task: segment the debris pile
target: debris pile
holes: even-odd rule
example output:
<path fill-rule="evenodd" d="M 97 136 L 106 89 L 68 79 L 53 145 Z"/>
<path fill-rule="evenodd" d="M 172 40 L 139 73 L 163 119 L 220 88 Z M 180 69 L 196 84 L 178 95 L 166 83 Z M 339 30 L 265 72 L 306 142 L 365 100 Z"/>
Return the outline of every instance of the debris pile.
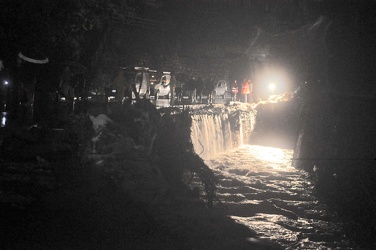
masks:
<path fill-rule="evenodd" d="M 162 114 L 148 101 L 142 101 L 132 106 L 123 113 L 102 114 L 88 116 L 92 123 L 92 132 L 91 139 L 86 143 L 82 159 L 82 163 L 91 165 L 106 174 L 115 186 L 123 189 L 136 200 L 148 203 L 168 202 L 171 197 L 178 198 L 196 198 L 200 197 L 207 202 L 208 206 L 212 207 L 215 197 L 216 181 L 213 172 L 208 168 L 200 157 L 195 154 L 190 138 L 191 128 L 191 118 L 188 109 L 180 113 L 173 109 L 165 109 Z"/>

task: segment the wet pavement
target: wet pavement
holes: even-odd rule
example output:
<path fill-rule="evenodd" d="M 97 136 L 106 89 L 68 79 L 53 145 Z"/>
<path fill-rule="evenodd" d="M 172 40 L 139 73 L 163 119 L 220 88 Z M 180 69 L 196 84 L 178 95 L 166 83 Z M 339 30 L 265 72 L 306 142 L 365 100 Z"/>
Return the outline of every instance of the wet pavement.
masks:
<path fill-rule="evenodd" d="M 228 213 L 236 221 L 256 231 L 261 239 L 266 239 L 276 243 L 286 249 L 352 249 L 343 232 L 341 222 L 335 214 L 330 212 L 324 202 L 315 196 L 314 186 L 309 180 L 305 172 L 291 167 L 292 150 L 253 145 L 243 145 L 237 148 L 220 155 L 206 162 L 213 170 L 219 179 L 217 197 L 223 202 Z"/>

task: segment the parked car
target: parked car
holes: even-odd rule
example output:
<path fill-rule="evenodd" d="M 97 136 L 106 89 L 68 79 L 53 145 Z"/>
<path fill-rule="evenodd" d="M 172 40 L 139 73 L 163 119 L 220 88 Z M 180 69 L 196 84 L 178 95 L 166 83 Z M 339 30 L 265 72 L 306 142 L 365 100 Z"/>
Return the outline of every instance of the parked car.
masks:
<path fill-rule="evenodd" d="M 150 98 L 150 94 L 151 82 L 150 80 L 151 76 L 151 72 L 157 72 L 146 67 L 134 67 L 134 68 L 136 71 L 136 73 L 134 81 L 137 93 L 138 93 L 140 97 L 143 97 L 148 99 Z M 133 100 L 135 97 L 133 92 L 132 96 Z"/>
<path fill-rule="evenodd" d="M 163 72 L 163 74 L 161 78 L 160 79 L 159 83 L 155 85 L 154 89 L 155 97 L 156 99 L 161 98 L 170 98 L 171 92 L 170 85 L 170 81 L 171 77 L 170 72 Z"/>
<path fill-rule="evenodd" d="M 136 98 L 135 94 L 130 87 L 130 86 L 134 84 L 136 91 L 138 94 L 140 98 L 150 98 L 151 93 L 153 88 L 151 85 L 152 81 L 152 76 L 156 71 L 157 70 L 152 70 L 147 67 L 126 67 L 121 69 L 125 70 L 124 71 L 125 78 L 127 83 L 126 93 L 125 94 L 125 98 L 130 98 L 134 99 Z"/>
<path fill-rule="evenodd" d="M 222 99 L 224 99 L 229 95 L 231 95 L 229 82 L 225 80 L 220 80 L 215 84 L 214 89 L 212 95 L 213 93 L 213 98 L 222 97 Z"/>

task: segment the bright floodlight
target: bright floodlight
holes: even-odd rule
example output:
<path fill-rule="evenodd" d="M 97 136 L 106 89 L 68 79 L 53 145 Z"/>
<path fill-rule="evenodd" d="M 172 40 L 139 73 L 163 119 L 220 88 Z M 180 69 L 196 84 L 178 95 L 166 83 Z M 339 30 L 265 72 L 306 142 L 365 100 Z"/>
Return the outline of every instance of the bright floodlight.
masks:
<path fill-rule="evenodd" d="M 275 90 L 276 86 L 274 83 L 270 83 L 269 86 L 269 90 L 271 90 L 273 92 Z"/>
<path fill-rule="evenodd" d="M 268 98 L 269 95 L 280 94 L 288 90 L 290 82 L 291 82 L 288 70 L 283 67 L 281 67 L 277 66 L 266 66 L 262 68 L 256 69 L 254 75 L 256 85 L 259 93 L 257 94 L 262 98 L 260 99 Z"/>
<path fill-rule="evenodd" d="M 8 85 L 8 81 L 4 81 L 4 84 L 7 85 Z"/>

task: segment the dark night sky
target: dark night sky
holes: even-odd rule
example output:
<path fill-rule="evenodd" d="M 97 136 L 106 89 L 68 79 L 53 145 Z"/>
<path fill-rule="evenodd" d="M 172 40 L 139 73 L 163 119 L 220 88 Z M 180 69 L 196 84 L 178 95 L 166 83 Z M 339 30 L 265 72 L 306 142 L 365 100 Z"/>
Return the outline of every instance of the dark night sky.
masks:
<path fill-rule="evenodd" d="M 171 5 L 165 5 L 159 11 L 168 13 L 166 19 L 175 25 L 176 38 L 182 51 L 193 54 L 201 49 L 205 50 L 216 43 L 220 48 L 232 47 L 241 51 L 247 48 L 256 34 L 256 26 L 270 34 L 276 34 L 292 32 L 307 24 L 313 24 L 320 16 L 324 16 L 329 28 L 326 37 L 317 37 L 313 39 L 314 43 L 319 43 L 319 40 L 324 38 L 323 49 L 315 47 L 313 51 L 303 52 L 313 57 L 320 53 L 324 54 L 315 67 L 322 71 L 327 62 L 329 80 L 335 88 L 353 91 L 369 93 L 375 89 L 373 83 L 376 76 L 373 69 L 376 65 L 375 61 L 376 49 L 376 21 L 374 17 L 376 8 L 376 2 L 372 0 L 366 1 L 340 0 L 332 1 L 323 0 L 301 1 L 288 0 L 284 1 L 263 1 L 259 0 L 245 1 L 183 1 L 168 1 Z M 288 48 L 289 41 L 287 39 L 284 59 L 288 60 L 293 48 Z M 279 46 L 283 49 L 283 45 L 276 44 L 272 46 Z M 308 65 L 312 66 L 312 62 Z"/>
<path fill-rule="evenodd" d="M 170 25 L 174 45 L 184 53 L 195 56 L 194 52 L 212 49 L 214 44 L 221 49 L 226 48 L 241 51 L 247 48 L 255 35 L 256 26 L 271 34 L 292 31 L 306 24 L 314 22 L 321 15 L 326 16 L 331 25 L 326 40 L 330 62 L 331 81 L 346 85 L 353 86 L 355 82 L 369 91 L 373 89 L 373 85 L 375 61 L 375 39 L 376 27 L 374 15 L 375 11 L 375 1 L 361 1 L 347 0 L 343 1 L 315 0 L 300 1 L 292 0 L 277 1 L 253 0 L 246 1 L 240 0 L 236 1 L 182 0 L 167 0 L 163 1 L 128 1 L 133 14 L 142 18 L 155 19 Z M 65 35 L 52 32 L 58 31 L 67 23 L 74 23 L 75 16 L 69 15 L 73 1 L 50 2 L 46 4 L 44 0 L 24 1 L 14 1 L 6 0 L 1 3 L 2 7 L 0 12 L 1 24 L 0 33 L 2 44 L 0 53 L 6 61 L 11 62 L 18 50 L 26 45 L 36 44 L 43 48 L 52 57 L 63 57 L 67 50 L 73 50 L 75 46 L 74 42 L 68 40 L 57 45 L 52 43 Z M 89 42 L 83 43 L 88 48 L 90 44 L 95 48 L 96 44 L 94 38 L 100 36 L 94 32 L 89 38 Z"/>

